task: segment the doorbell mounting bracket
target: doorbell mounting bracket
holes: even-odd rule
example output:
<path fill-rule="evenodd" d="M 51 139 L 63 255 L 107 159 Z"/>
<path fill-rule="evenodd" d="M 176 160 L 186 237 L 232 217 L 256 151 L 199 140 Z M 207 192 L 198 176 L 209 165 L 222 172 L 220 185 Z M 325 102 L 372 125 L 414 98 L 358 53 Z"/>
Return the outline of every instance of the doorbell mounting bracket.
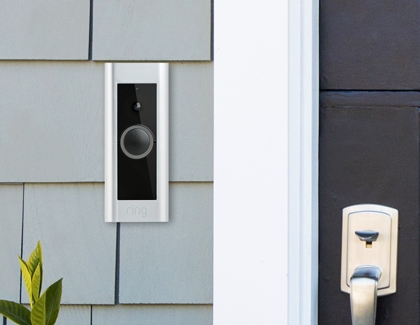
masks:
<path fill-rule="evenodd" d="M 168 217 L 168 106 L 168 63 L 105 63 L 105 222 L 168 222 Z"/>

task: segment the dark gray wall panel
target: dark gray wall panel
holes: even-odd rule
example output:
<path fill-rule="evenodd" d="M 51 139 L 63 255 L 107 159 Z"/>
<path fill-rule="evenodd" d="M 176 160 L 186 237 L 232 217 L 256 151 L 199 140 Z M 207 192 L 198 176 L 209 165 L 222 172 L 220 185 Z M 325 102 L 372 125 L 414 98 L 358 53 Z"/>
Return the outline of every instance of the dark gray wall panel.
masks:
<path fill-rule="evenodd" d="M 17 256 L 21 254 L 22 213 L 23 189 L 23 185 L 0 185 L 0 230 L 1 228 L 0 245 L 1 274 L 0 283 L 0 299 L 12 300 L 17 302 L 19 301 L 20 279 L 20 273 L 19 262 Z"/>
<path fill-rule="evenodd" d="M 320 102 L 323 107 L 390 107 L 420 107 L 420 99 L 419 92 L 409 91 L 400 91 L 396 92 L 390 91 L 381 92 L 369 91 L 339 91 L 335 92 L 320 92 Z"/>
<path fill-rule="evenodd" d="M 0 182 L 46 182 L 103 181 L 103 126 L 104 122 L 103 107 L 103 65 L 94 63 L 82 63 L 2 62 L 0 67 L 0 152 L 8 153 L 0 157 Z"/>
<path fill-rule="evenodd" d="M 145 325 L 212 325 L 212 306 L 208 305 L 196 305 L 192 306 L 180 305 L 171 305 L 173 306 L 164 305 L 120 306 L 94 306 L 92 316 L 92 325 L 113 325 L 117 324 L 132 325 L 136 325 L 140 324 Z"/>
<path fill-rule="evenodd" d="M 62 304 L 113 304 L 115 295 L 116 241 L 116 224 L 104 223 L 104 201 L 103 184 L 88 184 L 25 184 L 25 191 L 24 228 L 23 241 L 25 259 L 35 247 L 38 240 L 42 242 L 44 257 L 44 288 L 63 277 L 63 289 Z M 22 295 L 24 303 L 28 300 L 25 291 Z"/>
<path fill-rule="evenodd" d="M 104 178 L 104 144 L 103 140 L 104 122 L 103 64 L 95 63 L 82 63 L 2 62 L 0 68 L 0 151 L 8 154 L 0 156 L 0 182 L 102 182 Z M 213 63 L 197 63 L 191 64 L 175 63 L 170 66 L 170 181 L 211 181 L 213 177 Z"/>
<path fill-rule="evenodd" d="M 418 105 L 420 98 L 420 92 L 402 93 L 383 92 L 337 93 L 328 92 L 321 95 L 320 131 L 319 240 L 319 324 L 351 324 L 349 295 L 340 291 L 342 220 L 342 209 L 350 205 L 370 203 L 393 207 L 399 210 L 399 230 L 397 280 L 397 294 L 378 298 L 377 324 L 419 324 L 419 318 L 419 154 L 419 118 Z"/>
<path fill-rule="evenodd" d="M 204 304 L 212 303 L 212 250 L 212 234 L 213 224 L 212 207 L 213 203 L 212 196 L 212 183 L 198 183 L 194 184 L 178 183 L 171 183 L 170 188 L 170 210 L 169 223 L 135 224 L 120 224 L 120 250 L 119 299 L 120 303 L 127 304 L 133 303 Z"/>
<path fill-rule="evenodd" d="M 120 60 L 145 61 L 143 60 L 159 61 L 197 61 L 210 60 L 211 56 L 211 0 L 188 0 L 168 1 L 156 0 L 152 2 L 144 0 L 125 0 L 119 1 L 95 0 L 93 8 L 93 59 L 105 61 Z"/>
<path fill-rule="evenodd" d="M 321 85 L 322 89 L 420 89 L 420 25 L 420 2 L 415 0 L 388 1 L 336 0 L 320 0 L 320 57 Z"/>
<path fill-rule="evenodd" d="M 0 60 L 87 60 L 89 47 L 89 24 L 90 0 L 62 0 L 58 1 L 40 0 L 17 0 L 15 1 L 2 1 L 0 13 Z"/>

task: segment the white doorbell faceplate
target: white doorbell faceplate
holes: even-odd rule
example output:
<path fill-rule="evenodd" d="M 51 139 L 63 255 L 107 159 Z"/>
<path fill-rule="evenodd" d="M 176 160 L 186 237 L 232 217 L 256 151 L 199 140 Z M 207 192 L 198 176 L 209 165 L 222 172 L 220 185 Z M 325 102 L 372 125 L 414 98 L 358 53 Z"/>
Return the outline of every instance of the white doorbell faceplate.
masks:
<path fill-rule="evenodd" d="M 168 222 L 168 184 L 169 180 L 168 159 L 168 63 L 105 63 L 105 222 Z"/>

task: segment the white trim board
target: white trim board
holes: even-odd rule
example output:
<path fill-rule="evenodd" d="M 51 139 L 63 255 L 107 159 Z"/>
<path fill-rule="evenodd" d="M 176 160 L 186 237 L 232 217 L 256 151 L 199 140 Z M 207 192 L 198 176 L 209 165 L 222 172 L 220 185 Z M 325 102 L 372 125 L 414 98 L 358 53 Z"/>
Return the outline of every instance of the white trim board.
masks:
<path fill-rule="evenodd" d="M 214 78 L 215 117 L 214 122 L 214 325 L 235 324 L 317 324 L 317 177 L 318 113 L 318 1 L 304 0 L 243 2 L 236 0 L 216 0 L 214 10 L 215 39 L 214 48 L 215 73 Z"/>
<path fill-rule="evenodd" d="M 318 125 L 319 97 L 319 33 L 318 29 L 319 5 L 319 0 L 289 0 L 289 148 L 289 293 L 288 297 L 289 313 L 288 325 L 297 324 L 317 324 L 318 294 L 318 141 L 319 129 Z"/>

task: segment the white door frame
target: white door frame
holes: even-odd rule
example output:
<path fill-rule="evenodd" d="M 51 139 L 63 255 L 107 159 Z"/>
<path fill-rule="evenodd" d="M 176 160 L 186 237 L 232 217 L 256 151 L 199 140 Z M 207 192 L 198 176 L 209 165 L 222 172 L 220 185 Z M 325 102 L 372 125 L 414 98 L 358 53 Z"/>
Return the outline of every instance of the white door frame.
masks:
<path fill-rule="evenodd" d="M 289 294 L 288 298 L 289 312 L 289 324 L 317 324 L 318 294 L 318 145 L 319 129 L 318 125 L 319 117 L 319 27 L 319 0 L 289 0 Z"/>
<path fill-rule="evenodd" d="M 214 325 L 274 324 L 304 325 L 317 324 L 318 243 L 318 0 L 261 0 L 257 1 L 215 0 L 214 5 L 214 97 L 215 103 L 214 136 Z"/>

